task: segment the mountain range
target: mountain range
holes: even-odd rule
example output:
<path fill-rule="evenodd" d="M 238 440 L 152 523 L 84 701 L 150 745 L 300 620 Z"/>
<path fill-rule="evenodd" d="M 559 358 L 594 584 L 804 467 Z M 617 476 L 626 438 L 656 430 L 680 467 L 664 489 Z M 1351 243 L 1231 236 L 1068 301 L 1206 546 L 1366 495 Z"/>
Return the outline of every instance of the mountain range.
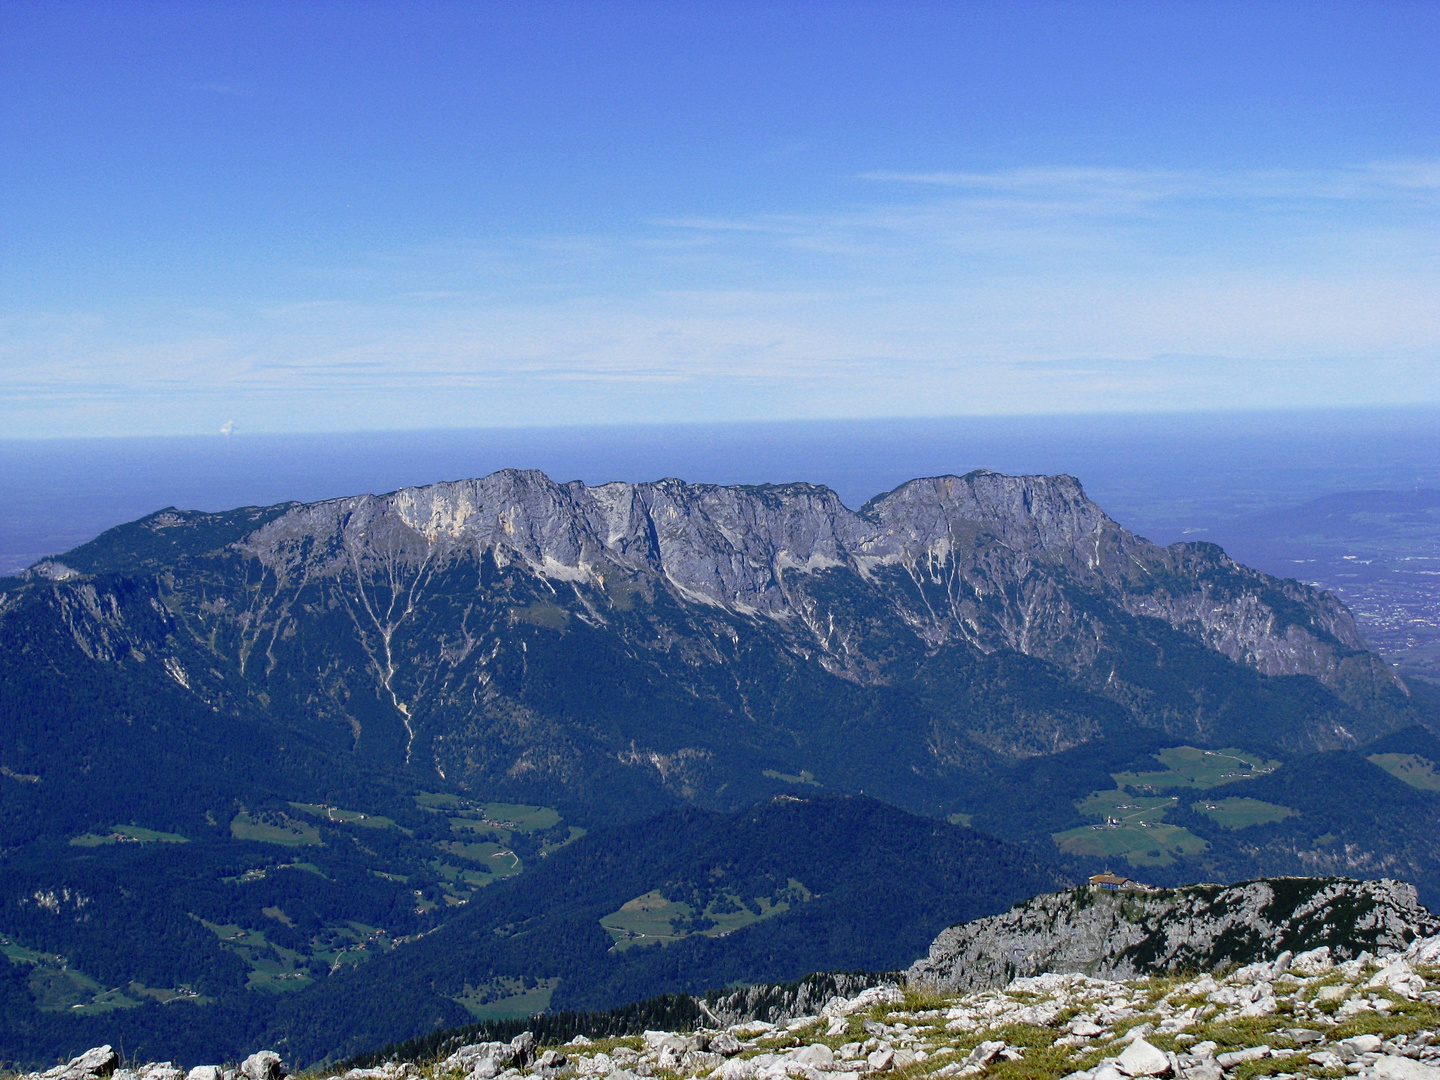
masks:
<path fill-rule="evenodd" d="M 12 961 L 4 1014 L 19 1057 L 79 1045 L 99 1022 L 178 1042 L 275 1032 L 308 1053 L 415 1035 L 438 1023 L 565 1005 L 601 1009 L 661 988 L 697 991 L 721 982 L 793 978 L 820 967 L 898 965 L 959 913 L 978 916 L 1112 862 L 1164 882 L 1306 871 L 1408 877 L 1427 895 L 1440 888 L 1437 705 L 1368 649 L 1349 612 L 1332 594 L 1242 567 L 1213 544 L 1154 545 L 1110 520 L 1073 478 L 980 473 L 914 480 L 852 511 L 823 486 L 556 483 L 536 472 L 505 471 L 480 479 L 343 499 L 208 513 L 164 509 L 0 582 L 0 945 Z M 869 889 L 926 898 L 898 911 L 892 958 L 841 943 L 866 908 L 834 859 Z M 747 827 L 748 814 L 804 814 L 834 817 L 821 866 L 794 839 L 810 826 Z M 569 969 L 546 953 L 495 945 L 532 920 L 578 950 Z M 384 1026 L 371 1022 L 394 980 L 430 988 Z M 589 945 L 544 921 L 557 894 L 571 895 Z M 908 850 L 941 844 L 918 865 L 878 857 L 876 837 Z M 957 851 L 989 843 L 1006 881 Z M 670 837 L 664 858 L 639 859 L 655 835 Z M 721 887 L 750 860 L 764 875 Z"/>

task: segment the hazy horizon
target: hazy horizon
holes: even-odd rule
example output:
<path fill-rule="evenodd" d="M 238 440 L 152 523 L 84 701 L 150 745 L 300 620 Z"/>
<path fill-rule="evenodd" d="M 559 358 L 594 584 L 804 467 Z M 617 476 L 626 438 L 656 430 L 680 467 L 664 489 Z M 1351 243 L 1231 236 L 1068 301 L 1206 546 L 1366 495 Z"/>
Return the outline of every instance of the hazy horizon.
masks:
<path fill-rule="evenodd" d="M 10 573 L 88 540 L 101 531 L 170 505 L 212 511 L 241 506 L 339 497 L 484 475 L 502 467 L 539 468 L 558 481 L 653 480 L 672 475 L 691 482 L 746 483 L 805 481 L 829 485 L 852 508 L 912 477 L 989 468 L 1004 472 L 1067 472 L 1078 477 L 1091 497 L 1121 523 L 1158 541 L 1198 537 L 1227 519 L 1340 491 L 1440 485 L 1440 441 L 1425 436 L 1440 427 L 1440 407 L 1385 409 L 769 422 L 292 434 L 258 434 L 0 441 L 0 501 L 11 511 L 0 519 L 0 573 Z"/>

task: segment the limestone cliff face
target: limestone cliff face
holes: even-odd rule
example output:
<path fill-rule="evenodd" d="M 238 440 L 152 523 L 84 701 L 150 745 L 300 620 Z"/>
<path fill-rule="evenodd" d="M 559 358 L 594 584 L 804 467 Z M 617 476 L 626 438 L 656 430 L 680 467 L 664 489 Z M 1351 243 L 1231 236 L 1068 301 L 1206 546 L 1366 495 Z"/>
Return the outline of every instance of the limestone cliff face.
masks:
<path fill-rule="evenodd" d="M 1004 913 L 947 929 L 932 944 L 928 956 L 914 963 L 906 976 L 912 986 L 950 992 L 1005 985 L 1013 978 L 1055 972 L 1118 979 L 1183 968 L 1210 969 L 1221 963 L 1250 963 L 1286 950 L 1297 952 L 1329 946 L 1337 959 L 1349 959 L 1361 952 L 1403 951 L 1411 941 L 1440 932 L 1440 920 L 1419 904 L 1414 886 L 1393 880 L 1282 878 L 1231 886 L 1197 886 L 1154 893 L 1100 891 L 1087 886 L 1068 892 L 1039 896 Z"/>
<path fill-rule="evenodd" d="M 1333 596 L 1296 582 L 1282 582 L 1239 566 L 1212 545 L 1182 544 L 1163 549 L 1125 531 L 1090 501 L 1074 478 L 981 473 L 912 481 L 852 513 L 828 489 L 801 484 L 756 488 L 689 485 L 675 479 L 643 484 L 556 484 L 539 472 L 504 471 L 481 479 L 299 506 L 259 529 L 238 546 L 283 581 L 341 579 L 423 587 L 436 568 L 467 559 L 519 566 L 550 583 L 584 584 L 602 592 L 615 583 L 671 590 L 679 600 L 789 624 L 842 675 L 874 677 L 866 658 L 846 655 L 833 611 L 822 611 L 807 589 L 809 578 L 838 568 L 883 592 L 883 600 L 929 647 L 960 639 L 986 652 L 1008 649 L 1078 668 L 1096 660 L 1106 621 L 1069 595 L 1075 589 L 1101 594 L 1127 614 L 1160 619 L 1232 659 L 1269 675 L 1310 674 L 1333 684 L 1348 656 L 1367 652 L 1351 616 Z M 1399 685 L 1382 665 L 1376 676 Z"/>

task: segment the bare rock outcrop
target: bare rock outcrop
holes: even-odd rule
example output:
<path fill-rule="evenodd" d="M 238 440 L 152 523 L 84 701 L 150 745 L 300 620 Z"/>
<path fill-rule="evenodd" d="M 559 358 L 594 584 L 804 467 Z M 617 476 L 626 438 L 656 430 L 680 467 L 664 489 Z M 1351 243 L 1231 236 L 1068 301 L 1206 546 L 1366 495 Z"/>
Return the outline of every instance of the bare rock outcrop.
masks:
<path fill-rule="evenodd" d="M 927 956 L 910 967 L 907 978 L 914 987 L 950 992 L 1005 985 L 1015 978 L 1050 973 L 1076 973 L 1099 978 L 1124 979 L 1162 971 L 1241 964 L 1280 952 L 1301 953 L 1324 947 L 1342 960 L 1366 950 L 1377 954 L 1404 950 L 1411 942 L 1440 932 L 1440 921 L 1420 904 L 1413 885 L 1391 880 L 1279 878 L 1226 887 L 1205 885 L 1156 892 L 1112 891 L 1086 886 L 1067 892 L 1039 896 L 1004 913 L 950 928 L 938 935 Z"/>

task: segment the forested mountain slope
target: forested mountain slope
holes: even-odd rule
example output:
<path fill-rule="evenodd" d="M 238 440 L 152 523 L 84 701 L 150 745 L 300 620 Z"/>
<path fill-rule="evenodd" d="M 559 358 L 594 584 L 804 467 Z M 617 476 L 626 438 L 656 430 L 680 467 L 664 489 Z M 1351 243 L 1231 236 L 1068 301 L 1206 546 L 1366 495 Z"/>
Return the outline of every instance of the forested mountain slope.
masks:
<path fill-rule="evenodd" d="M 241 1057 L 251 1043 L 279 1046 L 290 1058 L 309 1061 L 355 1053 L 477 1016 L 513 1015 L 553 1008 L 604 1008 L 668 992 L 698 992 L 732 983 L 791 980 L 818 970 L 893 970 L 909 964 L 950 921 L 991 913 L 1062 882 L 1054 863 L 1020 846 L 859 797 L 780 797 L 732 816 L 681 808 L 651 820 L 594 832 L 510 880 L 494 884 L 410 940 L 362 959 L 311 969 L 285 993 L 245 993 L 243 966 L 235 952 L 212 948 L 217 971 L 187 974 L 206 1001 L 139 1002 L 134 1008 L 45 1011 L 20 1004 L 28 989 L 14 966 L 1 1053 L 30 1061 L 105 1041 L 147 1046 L 154 1053 L 183 1060 L 220 1052 Z M 188 921 L 203 938 L 206 924 L 259 925 L 284 951 L 297 952 L 349 903 L 358 913 L 363 897 L 333 894 L 364 887 L 356 878 L 288 870 L 311 887 L 271 889 L 263 879 L 244 886 L 190 882 L 192 916 L 130 932 L 183 933 Z M 46 942 L 94 971 L 98 950 L 86 938 L 125 936 L 127 929 L 102 915 L 66 939 L 54 925 Z M 186 962 L 176 941 L 154 959 L 148 986 L 168 985 Z M 62 906 L 105 904 L 105 882 L 76 882 Z M 400 913 L 373 910 L 365 917 L 390 924 Z M 228 912 L 215 911 L 227 891 L 234 892 Z"/>

